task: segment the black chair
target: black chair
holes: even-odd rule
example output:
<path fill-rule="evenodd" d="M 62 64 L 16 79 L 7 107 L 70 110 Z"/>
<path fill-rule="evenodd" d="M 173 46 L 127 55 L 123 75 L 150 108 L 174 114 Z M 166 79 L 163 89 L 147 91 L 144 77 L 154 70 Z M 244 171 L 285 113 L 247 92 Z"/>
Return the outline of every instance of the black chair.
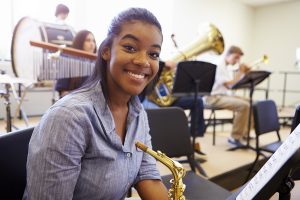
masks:
<path fill-rule="evenodd" d="M 250 177 L 258 160 L 260 155 L 264 155 L 263 152 L 274 153 L 279 147 L 282 144 L 281 139 L 279 133 L 280 127 L 277 109 L 275 102 L 271 100 L 266 100 L 262 101 L 259 101 L 253 104 L 253 111 L 254 125 L 256 137 L 256 145 L 255 149 L 256 151 L 256 156 L 255 160 L 250 168 L 250 170 L 246 180 L 247 181 Z M 261 135 L 273 133 L 276 132 L 277 137 L 277 141 L 271 143 L 260 147 L 260 143 L 259 139 Z"/>
<path fill-rule="evenodd" d="M 291 132 L 293 132 L 295 128 L 299 125 L 300 121 L 300 105 L 297 105 L 294 116 L 293 116 L 291 128 Z"/>
<path fill-rule="evenodd" d="M 183 179 L 184 184 L 186 184 L 186 189 L 184 193 L 187 199 L 195 199 L 199 200 L 203 199 L 208 200 L 225 199 L 231 195 L 231 193 L 219 186 L 214 183 L 203 178 L 195 173 L 195 161 L 193 157 L 193 151 L 190 139 L 190 135 L 187 118 L 184 112 L 181 108 L 173 107 L 167 107 L 169 108 L 151 109 L 147 110 L 150 128 L 150 133 L 152 137 L 152 145 L 154 150 L 160 150 L 164 153 L 170 157 L 178 157 L 185 156 L 187 157 L 192 170 L 193 171 L 188 171 L 186 175 Z M 172 175 L 162 177 L 164 184 L 170 189 L 170 183 L 168 182 L 172 179 Z"/>
<path fill-rule="evenodd" d="M 17 131 L 4 134 L 0 135 L 0 199 L 18 200 L 22 198 L 26 184 L 26 166 L 29 142 L 34 128 L 28 128 L 26 129 Z"/>

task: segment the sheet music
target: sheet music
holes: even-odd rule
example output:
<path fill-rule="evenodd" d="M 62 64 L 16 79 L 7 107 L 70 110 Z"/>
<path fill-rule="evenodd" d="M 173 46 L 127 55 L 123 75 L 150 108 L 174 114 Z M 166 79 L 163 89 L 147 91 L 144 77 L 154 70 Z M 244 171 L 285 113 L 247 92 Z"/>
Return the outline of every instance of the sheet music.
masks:
<path fill-rule="evenodd" d="M 246 200 L 253 199 L 256 195 L 270 180 L 276 173 L 300 147 L 300 125 L 298 125 L 296 129 L 292 132 L 284 142 L 278 149 L 264 165 L 259 171 L 250 181 L 237 197 L 236 200 Z"/>

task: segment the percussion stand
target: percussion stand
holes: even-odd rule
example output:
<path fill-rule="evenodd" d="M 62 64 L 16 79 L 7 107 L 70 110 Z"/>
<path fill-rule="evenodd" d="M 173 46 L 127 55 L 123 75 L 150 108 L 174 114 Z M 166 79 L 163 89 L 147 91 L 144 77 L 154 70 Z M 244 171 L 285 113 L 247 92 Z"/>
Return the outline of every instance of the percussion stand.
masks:
<path fill-rule="evenodd" d="M 14 92 L 14 87 L 12 87 L 13 93 L 17 102 L 17 107 L 15 113 L 14 119 L 15 121 L 18 116 L 18 115 L 24 120 L 25 124 L 28 128 L 29 124 L 29 122 L 28 118 L 26 114 L 22 108 L 21 106 L 24 100 L 27 93 L 28 87 L 24 86 L 24 88 L 25 88 L 23 92 L 21 92 L 21 87 L 19 87 L 19 94 L 21 94 L 21 96 L 17 95 L 16 96 L 16 92 Z M 21 85 L 20 83 L 19 86 Z"/>
<path fill-rule="evenodd" d="M 12 131 L 11 114 L 10 103 L 11 105 L 10 101 L 10 97 L 9 92 L 10 85 L 9 84 L 5 84 L 5 92 L 0 92 L 1 97 L 3 97 L 5 101 L 4 100 L 4 104 L 6 108 L 6 130 L 7 132 L 11 132 Z"/>
<path fill-rule="evenodd" d="M 10 105 L 11 103 L 9 100 L 9 89 L 11 89 L 13 96 L 16 101 L 17 105 L 16 111 L 14 119 L 16 119 L 17 118 L 19 113 L 20 113 L 27 127 L 29 126 L 28 119 L 26 115 L 21 106 L 22 103 L 24 99 L 27 89 L 33 83 L 20 79 L 14 78 L 10 78 L 10 76 L 5 76 L 5 72 L 0 73 L 4 76 L 0 78 L 2 78 L 5 79 L 0 82 L 5 86 L 7 92 L 3 92 L 2 96 L 6 98 L 5 101 L 6 102 L 5 104 L 9 106 L 9 112 L 8 112 L 10 116 L 8 119 L 8 120 L 10 123 L 10 127 L 12 127 L 16 129 L 18 129 L 18 128 L 12 125 L 12 121 Z M 19 95 L 18 95 L 14 84 L 24 85 L 25 87 L 25 89 L 20 99 Z"/>

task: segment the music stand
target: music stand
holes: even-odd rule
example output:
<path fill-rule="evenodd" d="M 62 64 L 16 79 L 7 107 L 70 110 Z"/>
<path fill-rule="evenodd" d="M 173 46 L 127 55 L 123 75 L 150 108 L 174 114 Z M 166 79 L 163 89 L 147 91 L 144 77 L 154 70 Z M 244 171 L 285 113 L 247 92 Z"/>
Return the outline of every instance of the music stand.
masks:
<path fill-rule="evenodd" d="M 300 161 L 300 125 L 288 137 L 275 153 L 274 153 L 264 165 L 253 178 L 236 192 L 226 200 L 235 200 L 252 199 L 256 200 L 265 199 L 270 199 L 277 191 L 279 194 L 279 200 L 286 200 L 290 199 L 290 193 L 294 186 L 294 182 L 291 176 L 292 176 Z"/>
<path fill-rule="evenodd" d="M 197 129 L 198 127 L 197 121 L 199 115 L 197 105 L 198 95 L 201 94 L 202 96 L 211 92 L 214 83 L 216 70 L 216 65 L 209 63 L 201 61 L 186 61 L 182 62 L 178 62 L 177 69 L 174 81 L 173 92 L 174 96 L 185 96 L 190 94 L 194 94 L 194 100 L 193 107 L 195 110 L 195 115 L 194 120 L 190 123 L 194 123 L 191 129 L 191 134 L 193 138 L 192 145 L 193 145 L 192 149 L 194 150 Z M 205 174 L 205 173 L 200 166 L 196 166 L 197 168 Z"/>
<path fill-rule="evenodd" d="M 291 133 L 293 132 L 300 123 L 300 105 L 297 105 L 294 116 L 293 117 L 291 128 Z M 300 162 L 298 162 L 298 169 L 296 170 L 295 171 L 292 177 L 295 180 L 300 180 Z"/>
<path fill-rule="evenodd" d="M 256 71 L 251 71 L 245 74 L 245 76 L 235 84 L 231 86 L 231 89 L 249 89 L 249 102 L 250 106 L 248 118 L 247 140 L 247 144 L 244 146 L 239 146 L 228 149 L 228 151 L 233 151 L 239 149 L 244 149 L 249 148 L 254 150 L 254 148 L 252 147 L 250 147 L 250 140 L 251 120 L 253 103 L 253 93 L 256 85 L 257 85 L 266 79 L 272 73 L 268 71 L 258 70 L 254 70 Z"/>

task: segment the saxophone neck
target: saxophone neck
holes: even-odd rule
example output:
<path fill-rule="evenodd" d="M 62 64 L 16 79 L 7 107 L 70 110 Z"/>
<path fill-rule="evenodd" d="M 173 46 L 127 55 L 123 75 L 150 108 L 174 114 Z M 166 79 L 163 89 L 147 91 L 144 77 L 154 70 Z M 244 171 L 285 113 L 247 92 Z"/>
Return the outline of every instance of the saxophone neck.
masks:
<path fill-rule="evenodd" d="M 185 175 L 185 170 L 182 165 L 178 162 L 173 160 L 167 156 L 163 153 L 159 151 L 154 151 L 143 144 L 139 142 L 136 142 L 136 146 L 145 152 L 149 154 L 155 158 L 167 167 L 169 168 L 173 175 L 175 180 L 179 180 L 180 179 Z"/>
<path fill-rule="evenodd" d="M 139 142 L 136 142 L 136 146 L 145 152 L 149 154 L 155 158 L 163 164 L 170 169 L 174 178 L 170 182 L 172 183 L 172 187 L 173 188 L 169 189 L 168 196 L 169 194 L 169 199 L 180 200 L 185 200 L 185 198 L 183 194 L 185 189 L 185 183 L 184 185 L 182 179 L 185 175 L 185 170 L 182 165 L 178 162 L 173 160 L 161 152 L 159 151 L 156 152 Z"/>

